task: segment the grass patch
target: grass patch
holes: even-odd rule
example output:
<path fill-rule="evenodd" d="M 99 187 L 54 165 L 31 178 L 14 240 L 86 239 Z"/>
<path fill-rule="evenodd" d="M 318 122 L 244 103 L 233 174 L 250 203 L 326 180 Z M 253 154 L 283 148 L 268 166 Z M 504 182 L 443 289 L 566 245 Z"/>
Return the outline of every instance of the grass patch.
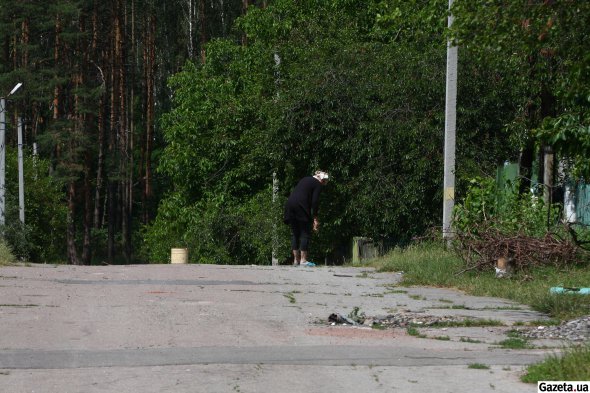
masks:
<path fill-rule="evenodd" d="M 521 332 L 517 330 L 511 330 L 506 333 L 508 337 L 513 338 L 521 338 L 523 337 Z"/>
<path fill-rule="evenodd" d="M 428 327 L 435 328 L 460 327 L 475 327 L 498 326 L 505 326 L 501 321 L 490 319 L 468 319 L 470 318 L 460 321 L 454 321 L 438 322 L 428 326 Z"/>
<path fill-rule="evenodd" d="M 472 339 L 468 337 L 461 337 L 460 340 L 460 342 L 473 343 L 482 343 L 482 341 L 480 340 Z"/>
<path fill-rule="evenodd" d="M 528 341 L 522 338 L 515 337 L 511 337 L 507 339 L 502 341 L 501 341 L 495 344 L 505 349 L 529 349 L 534 348 L 528 342 Z"/>
<path fill-rule="evenodd" d="M 483 307 L 482 310 L 523 310 L 523 308 L 518 306 L 500 306 L 496 307 L 486 306 L 487 307 Z"/>
<path fill-rule="evenodd" d="M 509 337 L 495 344 L 503 348 L 508 349 L 530 349 L 535 347 L 530 344 L 528 340 L 522 336 L 522 333 L 517 330 L 511 330 L 505 334 Z"/>
<path fill-rule="evenodd" d="M 408 292 L 407 290 L 403 289 L 398 289 L 396 284 L 382 284 L 378 286 L 386 287 L 384 288 L 388 289 L 383 293 L 386 294 L 407 294 Z"/>
<path fill-rule="evenodd" d="M 0 240 L 0 266 L 5 266 L 14 264 L 17 261 L 10 247 L 4 240 Z"/>
<path fill-rule="evenodd" d="M 386 330 L 387 328 L 386 326 L 380 323 L 374 323 L 371 325 L 372 329 L 379 330 Z"/>
<path fill-rule="evenodd" d="M 420 338 L 426 338 L 427 336 L 423 334 L 420 333 L 418 329 L 412 326 L 411 326 L 407 328 L 406 331 L 408 335 Z"/>
<path fill-rule="evenodd" d="M 491 368 L 487 365 L 480 363 L 471 363 L 473 364 L 469 364 L 468 367 L 470 369 L 487 369 Z"/>
<path fill-rule="evenodd" d="M 576 268 L 560 269 L 553 267 L 540 267 L 527 272 L 533 280 L 525 280 L 517 274 L 508 279 L 496 279 L 493 270 L 481 272 L 471 271 L 458 275 L 454 274 L 464 268 L 464 264 L 455 254 L 444 249 L 442 244 L 426 244 L 412 245 L 404 249 L 396 249 L 383 257 L 372 261 L 371 265 L 381 271 L 404 271 L 403 285 L 420 285 L 455 288 L 462 290 L 472 295 L 498 297 L 509 299 L 530 306 L 535 310 L 548 314 L 555 319 L 570 319 L 590 314 L 590 296 L 566 294 L 550 294 L 549 290 L 551 286 L 585 287 L 590 280 L 590 269 L 582 267 Z"/>
<path fill-rule="evenodd" d="M 433 339 L 444 341 L 450 341 L 450 337 L 448 336 L 436 336 L 432 338 L 435 338 Z"/>
<path fill-rule="evenodd" d="M 546 359 L 539 363 L 528 366 L 526 374 L 521 377 L 521 381 L 529 383 L 536 383 L 541 380 L 564 381 L 586 381 L 590 380 L 590 367 L 587 366 L 590 364 L 590 343 L 584 346 L 578 347 L 572 347 L 568 349 L 561 355 L 551 355 Z"/>
<path fill-rule="evenodd" d="M 363 324 L 366 318 L 365 314 L 364 312 L 360 312 L 360 306 L 359 308 L 358 306 L 353 308 L 353 310 L 349 313 L 348 318 L 352 319 L 355 323 Z"/>
<path fill-rule="evenodd" d="M 443 306 L 436 306 L 428 307 L 431 309 L 460 309 L 469 310 L 470 308 L 464 305 L 447 305 Z"/>
<path fill-rule="evenodd" d="M 290 293 L 286 293 L 282 295 L 288 299 L 290 303 L 296 303 L 296 298 L 295 300 L 294 292 L 288 292 Z"/>

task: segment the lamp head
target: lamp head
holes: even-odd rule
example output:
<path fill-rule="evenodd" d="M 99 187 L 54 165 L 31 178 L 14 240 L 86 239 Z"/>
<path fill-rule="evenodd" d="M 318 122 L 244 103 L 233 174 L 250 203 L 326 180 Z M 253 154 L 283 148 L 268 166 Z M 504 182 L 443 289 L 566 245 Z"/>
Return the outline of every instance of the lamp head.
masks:
<path fill-rule="evenodd" d="M 9 94 L 10 95 L 14 94 L 22 85 L 22 83 L 20 82 L 16 84 Z"/>

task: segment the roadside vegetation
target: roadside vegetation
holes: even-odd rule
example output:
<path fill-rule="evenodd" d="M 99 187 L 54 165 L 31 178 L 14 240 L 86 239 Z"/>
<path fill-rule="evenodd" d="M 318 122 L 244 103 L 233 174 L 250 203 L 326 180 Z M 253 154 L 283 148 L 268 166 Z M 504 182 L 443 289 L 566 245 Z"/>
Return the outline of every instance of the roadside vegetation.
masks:
<path fill-rule="evenodd" d="M 477 296 L 489 296 L 505 298 L 528 305 L 533 309 L 558 319 L 569 319 L 590 314 L 590 296 L 582 296 L 567 294 L 550 294 L 550 288 L 555 286 L 576 287 L 586 286 L 590 281 L 590 270 L 583 267 L 560 268 L 544 266 L 537 267 L 525 273 L 516 273 L 509 278 L 497 279 L 493 270 L 481 271 L 469 271 L 459 274 L 464 268 L 464 262 L 453 252 L 445 249 L 442 243 L 429 242 L 412 245 L 408 247 L 395 249 L 383 257 L 372 261 L 372 265 L 382 271 L 390 271 L 403 272 L 403 285 L 422 285 L 455 288 Z"/>
<path fill-rule="evenodd" d="M 587 286 L 590 281 L 590 271 L 587 267 L 577 266 L 568 267 L 540 266 L 532 268 L 525 273 L 517 272 L 508 278 L 496 279 L 494 270 L 472 270 L 463 272 L 465 265 L 464 261 L 455 253 L 446 249 L 441 242 L 425 242 L 394 250 L 382 258 L 374 260 L 371 264 L 381 271 L 392 271 L 403 272 L 403 285 L 422 285 L 460 289 L 471 295 L 499 297 L 529 305 L 533 309 L 547 314 L 553 318 L 549 323 L 554 324 L 559 320 L 570 319 L 590 314 L 590 296 L 566 294 L 552 294 L 549 289 L 554 286 L 577 287 Z M 529 366 L 526 374 L 521 378 L 525 382 L 535 383 L 539 380 L 590 380 L 590 345 L 584 347 L 574 347 L 566 350 L 563 355 L 554 355 L 540 363 Z M 517 337 L 511 337 L 498 344 L 505 348 L 520 349 L 529 347 L 527 341 Z M 418 330 L 409 327 L 408 334 L 420 337 Z"/>
<path fill-rule="evenodd" d="M 528 305 L 535 310 L 545 313 L 555 319 L 566 320 L 590 314 L 590 296 L 566 294 L 552 294 L 549 289 L 554 286 L 575 287 L 587 286 L 590 281 L 590 271 L 587 267 L 577 266 L 566 267 L 546 266 L 538 266 L 524 273 L 515 272 L 511 277 L 498 279 L 493 270 L 478 271 L 472 270 L 460 273 L 465 267 L 465 263 L 455 252 L 448 250 L 439 242 L 423 242 L 404 248 L 395 249 L 385 256 L 370 262 L 377 270 L 403 272 L 404 278 L 401 285 L 423 285 L 458 289 L 475 296 L 489 296 L 505 298 Z M 528 367 L 527 374 L 522 377 L 523 381 L 533 383 L 539 380 L 576 380 L 581 381 L 590 379 L 588 364 L 590 364 L 590 346 L 567 349 L 562 356 L 555 355 L 542 362 Z M 506 348 L 523 348 L 527 346 L 527 342 L 517 338 L 511 338 L 500 344 Z M 417 328 L 407 334 L 419 336 Z M 551 320 L 552 325 L 557 321 Z"/>
<path fill-rule="evenodd" d="M 590 233 L 587 227 L 577 224 L 564 225 L 561 205 L 544 202 L 542 188 L 521 192 L 522 179 L 503 183 L 491 178 L 478 178 L 472 180 L 465 196 L 456 206 L 453 224 L 454 237 L 450 245 L 444 242 L 437 234 L 403 248 L 395 248 L 385 256 L 372 262 L 380 271 L 403 271 L 403 285 L 420 285 L 455 288 L 472 295 L 506 298 L 529 306 L 535 310 L 549 315 L 552 319 L 547 324 L 583 316 L 590 315 L 590 296 L 569 293 L 557 294 L 551 292 L 552 287 L 580 288 L 590 286 L 590 253 L 587 246 Z M 540 380 L 589 380 L 590 346 L 567 349 L 562 356 L 555 355 L 529 368 L 522 381 L 533 382 Z M 524 338 L 512 332 L 507 339 L 496 344 L 503 348 L 514 349 L 531 348 L 531 344 Z M 408 330 L 408 334 L 420 337 L 419 331 L 414 328 Z M 502 270 L 497 266 L 502 260 Z"/>
<path fill-rule="evenodd" d="M 16 259 L 10 248 L 10 247 L 5 241 L 1 240 L 0 241 L 0 266 L 4 266 L 9 265 L 15 262 L 17 260 Z"/>
<path fill-rule="evenodd" d="M 525 375 L 521 376 L 521 381 L 529 383 L 536 383 L 541 380 L 564 381 L 586 381 L 590 380 L 590 367 L 587 366 L 590 364 L 590 345 L 586 344 L 585 346 L 568 348 L 562 355 L 552 355 L 542 362 L 529 366 Z"/>

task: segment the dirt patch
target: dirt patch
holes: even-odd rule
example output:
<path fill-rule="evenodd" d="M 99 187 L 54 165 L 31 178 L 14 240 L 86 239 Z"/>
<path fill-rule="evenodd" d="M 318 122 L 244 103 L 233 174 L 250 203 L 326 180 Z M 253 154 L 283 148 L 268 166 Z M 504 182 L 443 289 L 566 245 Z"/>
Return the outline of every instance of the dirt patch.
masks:
<path fill-rule="evenodd" d="M 370 328 L 354 327 L 336 326 L 334 327 L 312 328 L 306 330 L 306 333 L 312 336 L 326 336 L 348 338 L 371 338 L 376 339 L 395 338 L 394 331 L 390 329 L 386 330 L 379 330 Z"/>

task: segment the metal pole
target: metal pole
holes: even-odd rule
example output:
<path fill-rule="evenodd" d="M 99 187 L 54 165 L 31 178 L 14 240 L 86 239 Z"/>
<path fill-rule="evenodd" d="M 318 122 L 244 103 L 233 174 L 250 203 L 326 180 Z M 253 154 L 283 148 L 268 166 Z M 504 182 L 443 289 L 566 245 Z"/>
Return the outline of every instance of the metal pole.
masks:
<path fill-rule="evenodd" d="M 272 266 L 278 266 L 277 250 L 278 246 L 278 240 L 277 227 L 276 218 L 273 221 L 273 232 L 272 239 L 273 243 L 272 248 Z M 274 206 L 275 208 L 278 195 L 278 180 L 275 172 L 273 172 L 272 193 L 272 197 L 273 211 L 275 211 Z"/>
<path fill-rule="evenodd" d="M 21 118 L 18 118 L 18 167 L 19 189 L 19 217 L 22 224 L 26 223 L 25 222 L 25 218 L 24 181 L 23 158 L 23 123 Z"/>
<path fill-rule="evenodd" d="M 449 241 L 453 238 L 452 225 L 452 215 L 454 206 L 455 184 L 455 155 L 456 133 L 456 109 L 457 87 L 457 68 L 458 48 L 452 45 L 450 39 L 447 43 L 447 63 L 446 86 L 445 128 L 444 157 L 444 179 L 443 224 L 443 238 Z M 448 27 L 452 27 L 453 19 L 452 14 L 449 14 L 448 21 Z M 449 12 L 453 4 L 453 0 L 449 0 Z"/>
<path fill-rule="evenodd" d="M 36 181 L 38 176 L 37 171 L 38 152 L 37 151 L 37 144 L 35 141 L 33 144 L 33 162 L 34 174 L 33 172 L 34 180 Z"/>
<path fill-rule="evenodd" d="M 0 100 L 0 226 L 5 226 L 5 145 L 6 119 L 5 115 L 6 109 L 6 102 L 3 96 Z"/>

